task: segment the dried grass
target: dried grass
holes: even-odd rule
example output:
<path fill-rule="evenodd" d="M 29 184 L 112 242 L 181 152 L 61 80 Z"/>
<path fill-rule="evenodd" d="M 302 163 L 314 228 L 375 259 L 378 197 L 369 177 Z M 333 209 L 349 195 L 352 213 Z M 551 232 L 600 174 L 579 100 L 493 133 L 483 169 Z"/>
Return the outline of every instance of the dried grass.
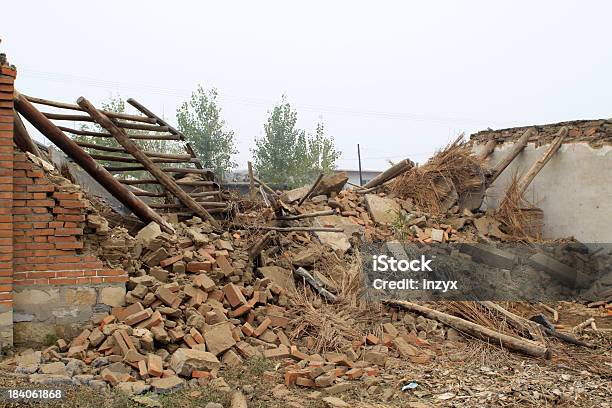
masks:
<path fill-rule="evenodd" d="M 423 165 L 409 170 L 396 178 L 391 185 L 391 191 L 403 198 L 412 200 L 417 207 L 434 215 L 439 214 L 445 211 L 445 200 L 455 192 L 460 197 L 466 193 L 479 187 L 484 181 L 484 168 L 481 161 L 472 153 L 471 148 L 463 139 L 463 133 L 451 143 L 438 152 Z"/>
<path fill-rule="evenodd" d="M 379 334 L 382 330 L 380 324 L 383 313 L 383 306 L 379 303 L 369 302 L 361 298 L 364 290 L 360 259 L 358 252 L 347 262 L 339 259 L 333 254 L 323 255 L 317 265 L 317 269 L 335 285 L 338 302 L 334 304 L 328 304 L 322 301 L 318 294 L 314 292 L 306 285 L 300 289 L 299 293 L 292 297 L 292 307 L 290 311 L 293 316 L 293 329 L 289 335 L 293 340 L 309 336 L 315 341 L 312 351 L 317 353 L 329 351 L 342 351 L 351 345 L 353 340 L 359 340 L 369 333 Z"/>
<path fill-rule="evenodd" d="M 509 237 L 512 240 L 527 242 L 537 242 L 541 240 L 541 234 L 543 214 L 542 211 L 526 200 L 518 188 L 519 182 L 518 173 L 515 173 L 507 190 L 505 196 L 496 212 L 496 217 L 502 224 L 502 229 Z"/>

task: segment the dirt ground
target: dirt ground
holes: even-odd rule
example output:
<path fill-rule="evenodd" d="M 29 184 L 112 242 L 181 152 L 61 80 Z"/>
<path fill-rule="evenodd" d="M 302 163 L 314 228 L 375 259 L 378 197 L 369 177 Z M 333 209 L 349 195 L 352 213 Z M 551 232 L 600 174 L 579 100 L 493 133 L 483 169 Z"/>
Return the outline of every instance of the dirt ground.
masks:
<path fill-rule="evenodd" d="M 436 360 L 424 365 L 406 363 L 400 360 L 393 361 L 376 377 L 350 382 L 352 386 L 348 391 L 335 395 L 355 407 L 487 407 L 491 406 L 512 407 L 612 407 L 612 332 L 605 330 L 589 334 L 590 340 L 597 347 L 588 349 L 556 342 L 552 344 L 553 356 L 551 360 L 533 359 L 506 351 L 492 345 L 469 339 L 445 342 L 438 348 Z M 226 369 L 219 373 L 233 390 L 240 390 L 247 398 L 249 407 L 298 407 L 312 408 L 329 406 L 321 399 L 327 395 L 311 389 L 283 386 L 281 373 L 277 371 L 281 363 L 255 358 L 240 368 Z M 228 408 L 231 393 L 210 386 L 184 389 L 168 395 L 145 394 L 144 401 L 139 402 L 115 391 L 110 394 L 100 394 L 87 387 L 63 387 L 68 398 L 61 402 L 9 404 L 3 401 L 0 406 L 36 406 L 81 408 L 108 407 L 179 407 L 188 408 L 205 407 L 208 402 L 217 402 Z M 33 388 L 25 378 L 8 371 L 0 372 L 0 387 Z M 401 392 L 402 387 L 413 382 L 417 386 Z M 267 372 L 275 375 L 263 376 Z"/>

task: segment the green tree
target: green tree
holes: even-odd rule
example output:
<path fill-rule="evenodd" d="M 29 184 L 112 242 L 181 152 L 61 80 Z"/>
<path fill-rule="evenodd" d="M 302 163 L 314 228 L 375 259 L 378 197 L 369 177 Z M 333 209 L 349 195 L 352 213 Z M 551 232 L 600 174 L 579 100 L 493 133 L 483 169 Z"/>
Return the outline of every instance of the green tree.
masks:
<path fill-rule="evenodd" d="M 257 146 L 252 150 L 255 169 L 261 178 L 271 183 L 286 184 L 291 187 L 304 185 L 311 182 L 320 172 L 327 173 L 332 172 L 341 153 L 335 149 L 333 138 L 325 135 L 323 123 L 318 124 L 314 135 L 307 135 L 304 130 L 297 128 L 297 113 L 283 96 L 281 103 L 273 108 L 264 127 L 265 135 L 255 140 Z"/>
<path fill-rule="evenodd" d="M 217 104 L 217 91 L 213 89 L 207 92 L 199 85 L 189 101 L 183 103 L 177 111 L 177 121 L 179 129 L 192 144 L 204 167 L 212 169 L 218 177 L 222 179 L 225 173 L 236 166 L 231 157 L 238 152 L 235 147 L 234 131 L 224 129 L 225 121 L 221 119 L 220 114 L 221 110 Z"/>

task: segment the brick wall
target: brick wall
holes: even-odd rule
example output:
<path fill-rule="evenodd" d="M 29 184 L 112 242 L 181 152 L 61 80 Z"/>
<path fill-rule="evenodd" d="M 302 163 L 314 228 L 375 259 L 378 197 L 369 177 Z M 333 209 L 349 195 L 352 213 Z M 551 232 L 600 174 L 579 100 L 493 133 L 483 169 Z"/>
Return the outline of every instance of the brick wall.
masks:
<path fill-rule="evenodd" d="M 91 205 L 77 186 L 55 173 L 46 171 L 41 160 L 29 157 L 13 145 L 13 96 L 16 71 L 3 65 L 0 69 L 0 348 L 15 344 L 36 343 L 55 336 L 68 338 L 80 331 L 80 327 L 95 314 L 108 312 L 111 307 L 123 305 L 127 275 L 124 270 L 105 267 L 101 260 L 84 252 L 84 229 L 88 213 L 92 211 Z"/>
<path fill-rule="evenodd" d="M 16 71 L 5 66 L 0 66 L 0 346 L 13 344 L 12 319 L 12 308 L 13 296 L 12 292 L 13 258 L 12 204 L 13 196 L 13 185 L 12 181 L 13 169 L 13 86 L 16 75 Z"/>
<path fill-rule="evenodd" d="M 85 225 L 88 202 L 74 184 L 57 184 L 52 182 L 42 169 L 28 159 L 24 153 L 16 150 L 13 161 L 13 265 L 15 286 L 34 285 L 75 285 L 125 282 L 127 278 L 124 270 L 105 268 L 102 262 L 96 257 L 78 253 L 83 247 L 83 229 Z"/>
<path fill-rule="evenodd" d="M 108 312 L 111 307 L 121 305 L 125 294 L 125 283 L 128 279 L 125 270 L 106 267 L 96 256 L 83 253 L 87 214 L 93 211 L 90 202 L 84 198 L 80 188 L 57 174 L 47 172 L 24 153 L 16 149 L 13 156 L 13 275 L 14 295 L 13 318 L 13 332 L 15 344 L 41 342 L 49 335 L 68 338 L 78 333 L 82 324 L 90 320 L 94 314 Z"/>

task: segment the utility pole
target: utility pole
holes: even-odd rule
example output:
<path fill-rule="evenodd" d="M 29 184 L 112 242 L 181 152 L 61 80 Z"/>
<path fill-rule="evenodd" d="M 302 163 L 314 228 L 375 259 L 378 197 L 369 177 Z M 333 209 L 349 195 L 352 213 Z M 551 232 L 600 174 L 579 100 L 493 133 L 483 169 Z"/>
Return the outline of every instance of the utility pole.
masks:
<path fill-rule="evenodd" d="M 361 165 L 360 146 L 361 145 L 357 144 L 358 155 L 358 159 L 359 173 L 360 186 L 363 186 L 362 169 Z"/>

